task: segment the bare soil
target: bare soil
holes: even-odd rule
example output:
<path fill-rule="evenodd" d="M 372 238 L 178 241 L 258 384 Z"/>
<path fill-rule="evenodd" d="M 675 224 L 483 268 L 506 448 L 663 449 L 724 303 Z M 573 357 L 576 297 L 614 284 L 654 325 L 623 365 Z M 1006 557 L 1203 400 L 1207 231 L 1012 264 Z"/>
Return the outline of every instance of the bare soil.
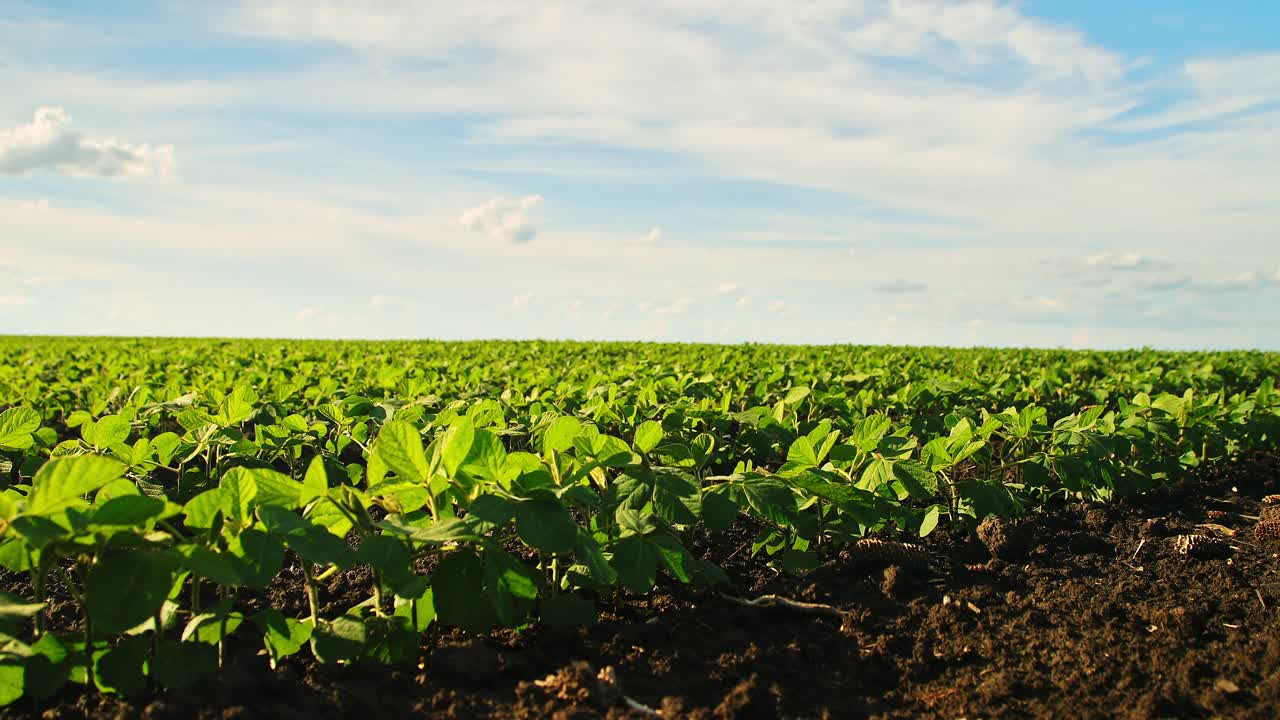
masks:
<path fill-rule="evenodd" d="M 190 690 L 123 699 L 70 689 L 39 705 L 26 699 L 0 713 L 7 718 L 326 718 L 330 717 L 597 718 L 745 718 L 1173 717 L 1276 718 L 1280 709 L 1280 540 L 1255 531 L 1259 519 L 1279 514 L 1261 498 L 1280 492 L 1280 462 L 1270 456 L 1203 473 L 1200 479 L 1108 505 L 1059 503 L 1019 522 L 986 522 L 977 532 L 943 528 L 922 542 L 929 554 L 928 564 L 868 562 L 866 554 L 847 550 L 804 577 L 779 576 L 748 556 L 754 529 L 744 525 L 693 539 L 698 553 L 723 565 L 734 585 L 712 592 L 667 585 L 648 598 L 620 597 L 602 607 L 599 624 L 577 629 L 534 628 L 472 637 L 454 629 L 425 635 L 418 664 L 327 666 L 298 655 L 272 671 L 250 643 L 234 651 L 221 674 Z M 367 597 L 370 579 L 355 571 L 332 579 L 321 601 L 328 615 Z M 300 614 L 306 605 L 297 568 L 288 568 L 261 601 Z M 766 594 L 837 609 L 744 605 Z M 52 620 L 73 623 L 73 614 L 57 607 Z"/>

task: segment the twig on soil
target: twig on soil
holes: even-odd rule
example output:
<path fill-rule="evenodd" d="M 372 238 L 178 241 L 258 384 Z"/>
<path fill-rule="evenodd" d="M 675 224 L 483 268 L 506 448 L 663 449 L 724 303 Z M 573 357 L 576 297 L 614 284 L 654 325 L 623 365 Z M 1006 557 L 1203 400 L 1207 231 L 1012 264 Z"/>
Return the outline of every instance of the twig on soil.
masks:
<path fill-rule="evenodd" d="M 661 717 L 660 713 L 652 708 L 639 702 L 628 696 L 624 695 L 620 697 L 629 710 L 651 717 Z"/>
<path fill-rule="evenodd" d="M 1259 589 L 1255 588 L 1255 593 L 1257 596 L 1264 612 L 1267 610 L 1267 605 Z"/>
<path fill-rule="evenodd" d="M 1142 548 L 1145 544 L 1147 540 L 1145 537 L 1139 543 L 1132 556 L 1130 557 L 1130 561 L 1134 560 L 1140 552 Z"/>
<path fill-rule="evenodd" d="M 762 596 L 752 600 L 744 599 L 721 593 L 721 597 L 733 603 L 748 607 L 781 607 L 802 612 L 831 616 L 843 621 L 849 617 L 848 613 L 830 605 L 797 601 L 771 594 Z"/>

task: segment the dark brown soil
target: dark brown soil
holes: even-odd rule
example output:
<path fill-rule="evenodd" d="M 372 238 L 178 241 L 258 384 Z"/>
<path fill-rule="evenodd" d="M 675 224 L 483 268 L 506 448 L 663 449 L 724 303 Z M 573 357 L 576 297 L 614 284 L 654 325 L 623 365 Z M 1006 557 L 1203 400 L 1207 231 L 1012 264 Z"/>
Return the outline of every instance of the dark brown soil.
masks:
<path fill-rule="evenodd" d="M 238 651 L 220 676 L 190 690 L 125 700 L 69 690 L 38 706 L 25 699 L 4 711 L 4 718 L 234 718 L 421 717 L 532 718 L 654 717 L 641 704 L 667 718 L 1034 717 L 1280 717 L 1280 539 L 1253 532 L 1263 496 L 1280 492 L 1280 461 L 1264 458 L 1214 472 L 1197 481 L 1108 505 L 1060 504 L 1018 523 L 988 523 L 980 533 L 943 528 L 924 541 L 930 564 L 871 567 L 855 553 L 845 553 L 800 579 L 776 575 L 748 556 L 751 528 L 696 538 L 697 551 L 722 563 L 736 584 L 725 593 L 744 600 L 768 594 L 842 609 L 844 618 L 798 607 L 750 607 L 715 594 L 668 586 L 645 600 L 622 599 L 601 609 L 601 623 L 581 629 L 538 628 L 471 637 L 454 630 L 427 634 L 419 664 L 326 666 L 295 656 L 273 672 L 251 646 Z M 367 596 L 368 578 L 334 577 L 322 601 L 328 614 Z M 285 570 L 266 599 L 298 614 L 305 606 L 296 571 Z M 1178 540 L 1184 535 L 1219 536 L 1221 542 Z"/>

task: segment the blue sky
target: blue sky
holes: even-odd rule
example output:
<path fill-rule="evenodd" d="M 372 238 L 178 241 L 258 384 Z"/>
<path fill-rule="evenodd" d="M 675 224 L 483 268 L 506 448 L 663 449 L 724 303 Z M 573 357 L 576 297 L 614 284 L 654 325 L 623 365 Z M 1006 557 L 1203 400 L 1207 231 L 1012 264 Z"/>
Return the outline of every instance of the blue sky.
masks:
<path fill-rule="evenodd" d="M 1280 347 L 1280 41 L 1280 5 L 1254 2 L 876 1 L 659 0 L 643 3 L 458 3 L 261 0 L 240 3 L 18 2 L 0 6 L 0 332 L 321 337 L 567 338 L 1100 347 Z"/>

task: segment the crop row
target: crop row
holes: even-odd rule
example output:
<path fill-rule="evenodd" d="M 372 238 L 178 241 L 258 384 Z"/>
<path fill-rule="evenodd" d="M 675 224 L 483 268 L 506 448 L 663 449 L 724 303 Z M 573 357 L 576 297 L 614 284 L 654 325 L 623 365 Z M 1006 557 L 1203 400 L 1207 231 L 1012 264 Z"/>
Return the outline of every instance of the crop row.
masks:
<path fill-rule="evenodd" d="M 328 344 L 196 341 L 9 341 L 1 345 L 0 391 L 10 407 L 0 415 L 0 561 L 11 594 L 0 596 L 0 702 L 48 697 L 70 682 L 119 693 L 188 685 L 219 668 L 228 641 L 259 643 L 273 663 L 303 651 L 325 662 L 412 660 L 423 633 L 435 623 L 480 632 L 498 626 L 590 624 L 599 603 L 620 592 L 644 594 L 661 582 L 713 585 L 727 580 L 718 566 L 689 551 L 692 533 L 723 531 L 745 514 L 759 529 L 751 554 L 784 572 L 799 573 L 867 534 L 925 537 L 941 522 L 972 524 L 985 516 L 1022 516 L 1056 495 L 1100 500 L 1141 492 L 1206 463 L 1221 463 L 1274 444 L 1280 429 L 1280 397 L 1274 390 L 1275 357 L 1265 355 L 1075 354 L 1032 351 L 915 351 L 806 349 L 550 344 Z M 328 576 L 367 568 L 368 598 L 337 613 L 322 614 L 319 591 Z M 307 605 L 300 610 L 262 605 L 263 592 L 286 567 L 299 567 Z M 54 599 L 71 601 L 80 620 L 50 628 L 47 606 Z M 422 354 L 417 363 L 394 361 L 395 349 Z"/>

